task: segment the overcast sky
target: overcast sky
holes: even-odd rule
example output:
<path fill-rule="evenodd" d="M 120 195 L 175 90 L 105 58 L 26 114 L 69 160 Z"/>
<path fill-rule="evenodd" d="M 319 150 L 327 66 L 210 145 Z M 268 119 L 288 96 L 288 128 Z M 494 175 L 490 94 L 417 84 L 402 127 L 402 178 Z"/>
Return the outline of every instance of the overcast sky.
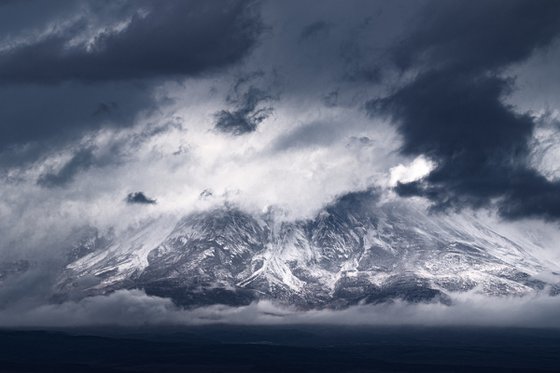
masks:
<path fill-rule="evenodd" d="M 51 1 L 49 7 L 38 1 L 5 1 L 0 4 L 0 220 L 4 242 L 18 242 L 24 236 L 32 247 L 34 238 L 76 225 L 111 226 L 145 214 L 183 213 L 227 201 L 258 212 L 273 204 L 286 209 L 292 217 L 310 216 L 339 194 L 378 185 L 401 197 L 424 197 L 438 210 L 489 209 L 509 220 L 531 218 L 557 221 L 560 216 L 560 192 L 557 137 L 560 77 L 556 63 L 560 54 L 560 6 L 557 2 L 499 1 L 469 2 L 447 1 L 323 1 L 319 7 L 314 1 L 261 2 L 255 1 Z M 209 198 L 199 198 L 204 190 Z"/>
<path fill-rule="evenodd" d="M 172 215 L 179 216 L 228 202 L 255 214 L 273 206 L 283 209 L 287 219 L 311 217 L 338 195 L 378 187 L 386 197 L 423 201 L 437 213 L 481 211 L 512 227 L 527 220 L 554 234 L 560 219 L 560 11 L 559 1 L 371 1 L 254 1 L 50 0 L 0 1 L 0 252 L 7 258 L 30 255 L 47 260 L 73 230 L 85 226 L 120 229 L 148 216 Z"/>

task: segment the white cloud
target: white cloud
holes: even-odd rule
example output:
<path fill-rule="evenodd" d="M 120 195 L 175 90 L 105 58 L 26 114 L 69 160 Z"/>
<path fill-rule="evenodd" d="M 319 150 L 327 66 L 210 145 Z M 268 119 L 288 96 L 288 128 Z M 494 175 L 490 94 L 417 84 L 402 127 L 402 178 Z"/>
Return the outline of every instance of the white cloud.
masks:
<path fill-rule="evenodd" d="M 556 181 L 560 180 L 560 166 L 558 160 L 560 157 L 560 143 L 558 140 L 560 133 L 560 112 L 557 110 L 550 111 L 546 110 L 540 112 L 537 116 L 537 125 L 534 132 L 531 147 L 531 152 L 529 160 L 533 167 L 537 170 L 550 181 Z"/>
<path fill-rule="evenodd" d="M 389 170 L 389 178 L 388 185 L 392 187 L 396 186 L 398 182 L 404 183 L 408 183 L 419 180 L 426 176 L 435 168 L 436 164 L 423 156 L 419 156 L 407 165 L 402 164 L 402 163 L 394 167 Z"/>
<path fill-rule="evenodd" d="M 170 84 L 159 88 L 158 95 L 167 96 L 176 103 L 161 107 L 159 112 L 140 120 L 134 128 L 104 129 L 87 134 L 79 143 L 57 150 L 29 167 L 12 172 L 0 186 L 3 198 L 0 204 L 0 230 L 6 246 L 11 242 L 18 242 L 20 252 L 26 252 L 25 247 L 36 251 L 61 241 L 77 226 L 90 225 L 105 229 L 113 227 L 118 230 L 150 216 L 169 215 L 180 216 L 229 201 L 250 212 L 261 212 L 273 205 L 287 210 L 286 219 L 310 217 L 339 194 L 368 187 L 381 182 L 388 168 L 401 159 L 395 150 L 401 143 L 395 130 L 388 123 L 376 122 L 354 107 L 323 107 L 318 96 L 313 103 L 284 100 L 276 101 L 274 115 L 263 122 L 256 132 L 236 137 L 214 131 L 214 113 L 225 106 L 223 99 L 216 91 L 226 91 L 231 82 L 207 79 L 191 79 L 182 86 Z M 84 147 L 91 147 L 97 163 L 81 170 L 66 184 L 50 188 L 37 185 L 38 178 L 46 172 L 55 172 L 63 167 L 73 154 Z M 327 143 L 299 142 L 297 148 L 276 152 L 273 145 L 287 134 L 310 123 L 324 123 L 326 129 L 336 134 Z M 123 201 L 127 193 L 141 191 L 158 202 L 155 206 L 130 206 Z M 198 197 L 205 188 L 213 190 L 213 197 L 202 201 Z"/>
<path fill-rule="evenodd" d="M 341 310 L 326 309 L 305 311 L 278 306 L 268 301 L 263 301 L 240 307 L 233 307 L 218 305 L 189 309 L 183 309 L 174 305 L 169 299 L 149 296 L 138 290 L 121 290 L 109 295 L 86 298 L 80 301 L 43 305 L 33 308 L 4 310 L 0 315 L 0 326 L 18 327 L 62 327 L 116 325 L 123 326 L 176 325 L 197 325 L 222 323 L 244 325 L 264 325 L 315 324 L 393 326 L 481 326 L 504 327 L 547 327 L 560 328 L 560 320 L 557 315 L 560 304 L 560 298 L 543 295 L 534 295 L 522 297 L 493 297 L 464 293 L 453 296 L 453 305 L 449 306 L 437 303 L 422 303 L 414 304 L 401 301 L 374 305 L 360 305 Z"/>

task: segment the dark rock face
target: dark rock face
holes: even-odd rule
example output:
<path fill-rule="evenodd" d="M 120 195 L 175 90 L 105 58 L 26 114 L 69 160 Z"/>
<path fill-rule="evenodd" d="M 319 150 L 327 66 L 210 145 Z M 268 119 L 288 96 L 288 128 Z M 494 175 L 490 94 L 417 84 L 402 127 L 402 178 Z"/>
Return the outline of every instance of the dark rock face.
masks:
<path fill-rule="evenodd" d="M 82 296 L 102 294 L 122 288 L 143 288 L 148 294 L 172 298 L 176 303 L 186 306 L 217 304 L 243 305 L 262 298 L 302 308 L 341 307 L 362 303 L 375 303 L 399 300 L 410 302 L 451 302 L 450 293 L 472 291 L 493 295 L 520 295 L 552 288 L 532 275 L 548 269 L 524 247 L 500 235 L 474 217 L 437 216 L 426 213 L 423 209 L 401 203 L 378 203 L 369 191 L 346 195 L 328 206 L 313 219 L 302 221 L 281 221 L 272 215 L 254 216 L 234 208 L 224 208 L 188 215 L 169 228 L 161 222 L 150 223 L 108 243 L 106 248 L 98 249 L 80 257 L 68 266 L 59 283 L 59 293 Z"/>
<path fill-rule="evenodd" d="M 77 233 L 78 237 L 79 237 L 72 247 L 69 248 L 67 255 L 68 262 L 72 262 L 78 260 L 78 259 L 96 251 L 107 247 L 111 243 L 112 237 L 109 235 L 101 235 L 96 228 L 88 227 Z"/>
<path fill-rule="evenodd" d="M 267 234 L 267 230 L 251 217 L 236 210 L 219 210 L 209 214 L 195 214 L 182 219 L 164 242 L 148 254 L 149 264 L 136 280 L 136 285 L 145 289 L 148 294 L 170 297 L 183 305 L 224 303 L 234 305 L 248 304 L 256 298 L 250 289 L 238 288 L 231 280 L 239 277 L 253 256 L 264 250 Z"/>

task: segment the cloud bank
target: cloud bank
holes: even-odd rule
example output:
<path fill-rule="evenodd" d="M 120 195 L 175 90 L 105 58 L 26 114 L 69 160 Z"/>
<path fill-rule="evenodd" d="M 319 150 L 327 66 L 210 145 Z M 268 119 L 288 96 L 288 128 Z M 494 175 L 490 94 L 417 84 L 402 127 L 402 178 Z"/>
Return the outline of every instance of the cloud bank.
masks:
<path fill-rule="evenodd" d="M 287 325 L 300 324 L 304 325 L 391 326 L 445 326 L 518 327 L 560 328 L 560 322 L 556 316 L 560 302 L 560 298 L 543 295 L 495 298 L 472 294 L 462 294 L 452 297 L 453 304 L 449 306 L 439 303 L 427 303 L 413 304 L 400 301 L 375 305 L 361 305 L 342 310 L 321 310 L 303 311 L 279 306 L 267 301 L 263 301 L 240 307 L 232 307 L 219 305 L 190 309 L 183 309 L 176 306 L 169 299 L 150 296 L 139 290 L 120 290 L 106 296 L 97 296 L 86 298 L 80 301 L 57 304 L 43 305 L 29 309 L 5 309 L 0 316 L 0 326 L 23 327 L 135 326 L 175 325 L 180 326 L 218 324 L 251 325 Z"/>

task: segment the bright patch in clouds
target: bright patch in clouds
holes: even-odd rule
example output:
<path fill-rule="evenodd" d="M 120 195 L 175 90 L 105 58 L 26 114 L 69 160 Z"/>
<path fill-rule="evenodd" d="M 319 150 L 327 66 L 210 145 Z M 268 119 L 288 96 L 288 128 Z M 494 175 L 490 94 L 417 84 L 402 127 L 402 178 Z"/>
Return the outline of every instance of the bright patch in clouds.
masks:
<path fill-rule="evenodd" d="M 428 175 L 435 167 L 435 163 L 429 160 L 423 156 L 419 156 L 407 165 L 401 164 L 391 168 L 389 172 L 389 186 L 392 187 L 396 186 L 399 182 L 402 183 L 408 183 L 416 181 L 421 179 Z"/>

